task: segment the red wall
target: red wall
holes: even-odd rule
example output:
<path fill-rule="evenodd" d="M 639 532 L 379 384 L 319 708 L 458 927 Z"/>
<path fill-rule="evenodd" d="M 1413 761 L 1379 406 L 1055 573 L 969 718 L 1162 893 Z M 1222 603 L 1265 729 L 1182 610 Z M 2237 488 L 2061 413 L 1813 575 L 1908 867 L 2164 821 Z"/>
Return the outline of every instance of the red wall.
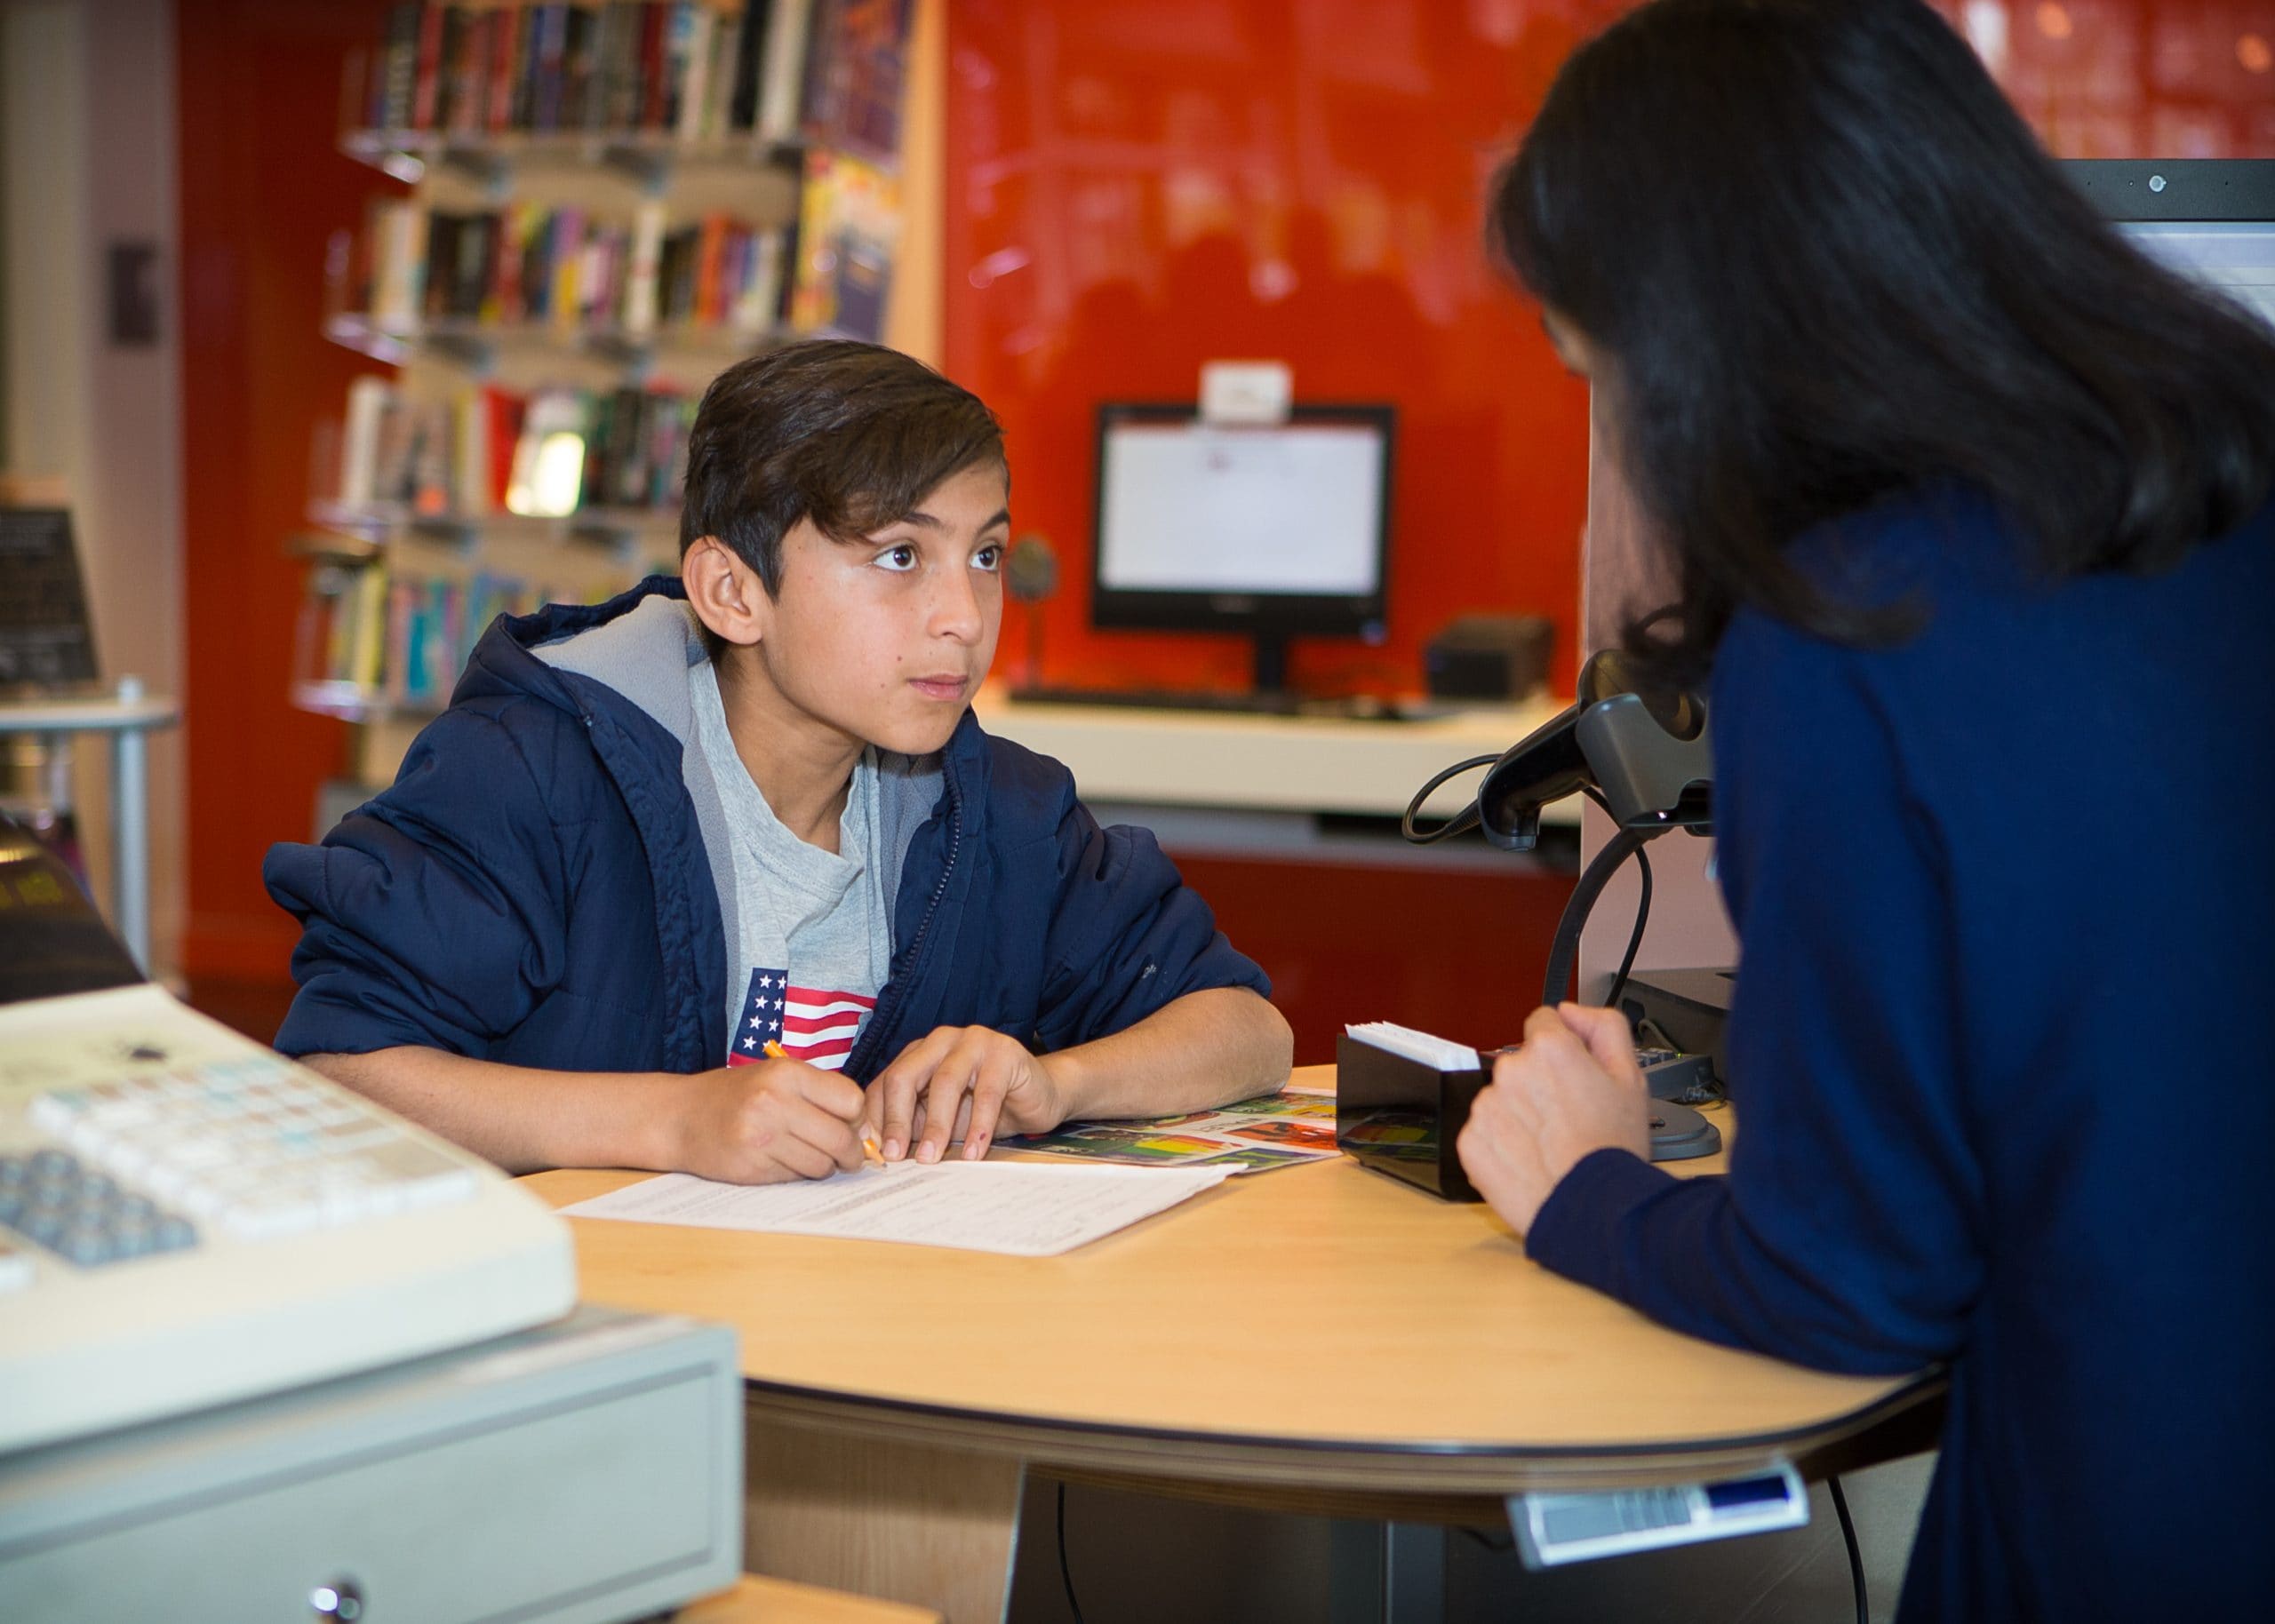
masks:
<path fill-rule="evenodd" d="M 1481 254 L 1481 200 L 1488 176 L 1577 38 L 1613 4 L 1381 4 L 1371 0 L 1172 0 L 1104 6 L 1089 0 L 956 0 L 948 17 L 945 330 L 946 369 L 996 407 L 1008 431 L 1018 527 L 1043 531 L 1063 555 L 1062 593 L 1046 609 L 1046 677 L 1245 686 L 1247 646 L 1241 639 L 1094 632 L 1086 623 L 1094 404 L 1110 399 L 1193 399 L 1203 359 L 1263 356 L 1291 362 L 1297 401 L 1385 400 L 1400 409 L 1389 638 L 1378 649 L 1328 639 L 1298 641 L 1292 667 L 1298 685 L 1415 689 L 1423 644 L 1453 615 L 1475 609 L 1530 609 L 1558 624 L 1558 682 L 1569 681 L 1585 493 L 1585 392 L 1557 364 L 1531 310 L 1503 287 Z M 1006 664 L 1025 647 L 1007 636 Z"/>
<path fill-rule="evenodd" d="M 1530 305 L 1494 275 L 1481 251 L 1481 198 L 1496 159 L 1512 146 L 1572 44 L 1622 11 L 1624 0 L 955 0 L 948 11 L 945 325 L 946 369 L 994 405 L 1008 428 L 1018 525 L 1042 530 L 1062 553 L 1062 593 L 1045 610 L 1047 679 L 1244 684 L 1245 645 L 1236 639 L 1095 632 L 1086 624 L 1095 404 L 1106 399 L 1192 399 L 1203 359 L 1264 355 L 1292 362 L 1297 400 L 1388 399 L 1401 410 L 1389 640 L 1380 649 L 1321 639 L 1297 644 L 1297 680 L 1394 689 L 1417 684 L 1421 647 L 1455 613 L 1529 609 L 1558 624 L 1557 683 L 1569 681 L 1585 490 L 1585 394 L 1554 361 Z M 2065 156 L 2275 155 L 2275 0 L 1944 0 L 2049 144 Z M 1015 669 L 1026 646 L 1018 625 L 1005 638 L 1004 664 Z"/>
<path fill-rule="evenodd" d="M 2008 94 L 2053 152 L 2071 158 L 2275 158 L 2275 0 L 1936 0 L 1938 9 L 1959 22 Z"/>
<path fill-rule="evenodd" d="M 187 681 L 189 871 L 183 968 L 196 975 L 281 977 L 298 929 L 262 891 L 259 865 L 271 841 L 308 839 L 317 784 L 343 765 L 343 724 L 292 709 L 287 698 L 303 567 L 284 552 L 289 537 L 306 527 L 313 424 L 339 414 L 349 378 L 370 364 L 321 338 L 327 235 L 360 219 L 364 197 L 389 187 L 383 177 L 336 154 L 341 70 L 347 52 L 376 41 L 386 6 L 376 0 L 179 0 L 178 19 Z"/>

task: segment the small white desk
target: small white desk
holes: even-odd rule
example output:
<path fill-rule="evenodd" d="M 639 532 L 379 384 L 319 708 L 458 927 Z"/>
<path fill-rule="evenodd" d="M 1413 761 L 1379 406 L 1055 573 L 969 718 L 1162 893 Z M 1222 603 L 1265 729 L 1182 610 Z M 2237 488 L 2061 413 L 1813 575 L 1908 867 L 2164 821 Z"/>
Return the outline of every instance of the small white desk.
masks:
<path fill-rule="evenodd" d="M 0 735 L 35 734 L 58 738 L 83 733 L 111 734 L 113 762 L 110 809 L 114 927 L 145 974 L 150 969 L 150 927 L 147 732 L 173 726 L 180 719 L 180 705 L 174 699 L 146 697 L 137 678 L 121 678 L 114 695 L 0 701 Z"/>

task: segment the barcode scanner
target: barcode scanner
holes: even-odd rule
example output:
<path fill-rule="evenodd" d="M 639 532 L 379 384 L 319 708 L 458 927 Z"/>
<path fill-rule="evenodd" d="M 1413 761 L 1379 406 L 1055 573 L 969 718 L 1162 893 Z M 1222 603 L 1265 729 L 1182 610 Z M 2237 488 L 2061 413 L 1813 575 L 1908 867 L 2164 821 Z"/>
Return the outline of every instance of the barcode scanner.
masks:
<path fill-rule="evenodd" d="M 1555 930 L 1540 1002 L 1553 1007 L 1567 996 L 1585 922 L 1612 876 L 1632 856 L 1643 870 L 1642 909 L 1648 910 L 1651 882 L 1643 845 L 1676 828 L 1700 836 L 1711 832 L 1712 752 L 1705 706 L 1698 696 L 1648 681 L 1631 656 L 1605 649 L 1590 657 L 1580 673 L 1575 703 L 1496 759 L 1481 757 L 1457 764 L 1432 778 L 1409 802 L 1401 830 L 1415 843 L 1432 843 L 1478 827 L 1490 844 L 1517 853 L 1535 848 L 1543 806 L 1577 792 L 1595 799 L 1617 826 L 1614 836 L 1586 866 Z M 1713 1125 L 1680 1104 L 1653 1102 L 1653 1160 L 1710 1154 L 1720 1142 Z M 1432 830 L 1417 830 L 1414 821 L 1429 795 L 1449 778 L 1491 762 L 1473 806 Z M 1607 1003 L 1615 1006 L 1639 944 L 1645 914 L 1639 912 L 1637 927 Z"/>
<path fill-rule="evenodd" d="M 1695 695 L 1639 680 L 1632 658 L 1616 649 L 1594 654 L 1581 669 L 1575 704 L 1504 753 L 1481 783 L 1476 803 L 1477 819 L 1488 841 L 1506 850 L 1530 851 L 1537 841 L 1540 808 L 1564 796 L 1594 790 L 1620 829 L 1661 832 L 1679 827 L 1700 833 L 1709 830 L 1712 761 L 1704 705 Z"/>

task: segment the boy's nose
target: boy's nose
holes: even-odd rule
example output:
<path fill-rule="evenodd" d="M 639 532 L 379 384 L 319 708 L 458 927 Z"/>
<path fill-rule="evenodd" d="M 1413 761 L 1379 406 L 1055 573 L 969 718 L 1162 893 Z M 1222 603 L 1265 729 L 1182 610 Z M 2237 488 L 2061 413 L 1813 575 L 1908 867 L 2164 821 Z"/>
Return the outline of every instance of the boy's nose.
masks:
<path fill-rule="evenodd" d="M 934 596 L 930 628 L 934 634 L 966 642 L 977 642 L 984 625 L 984 609 L 970 570 L 948 571 Z"/>

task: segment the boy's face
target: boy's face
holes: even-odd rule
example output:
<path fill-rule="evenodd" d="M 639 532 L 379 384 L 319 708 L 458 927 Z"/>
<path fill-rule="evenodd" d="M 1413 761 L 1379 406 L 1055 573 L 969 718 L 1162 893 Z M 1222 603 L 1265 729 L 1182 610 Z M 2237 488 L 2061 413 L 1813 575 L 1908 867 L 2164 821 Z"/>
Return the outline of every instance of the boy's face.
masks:
<path fill-rule="evenodd" d="M 761 625 L 754 662 L 789 706 L 857 741 L 898 752 L 923 755 L 944 747 L 991 664 L 1002 617 L 1001 561 L 1008 540 L 1007 481 L 1003 466 L 989 461 L 953 474 L 925 497 L 912 513 L 857 542 L 834 541 L 803 520 L 784 537 L 778 595 L 754 605 Z"/>

